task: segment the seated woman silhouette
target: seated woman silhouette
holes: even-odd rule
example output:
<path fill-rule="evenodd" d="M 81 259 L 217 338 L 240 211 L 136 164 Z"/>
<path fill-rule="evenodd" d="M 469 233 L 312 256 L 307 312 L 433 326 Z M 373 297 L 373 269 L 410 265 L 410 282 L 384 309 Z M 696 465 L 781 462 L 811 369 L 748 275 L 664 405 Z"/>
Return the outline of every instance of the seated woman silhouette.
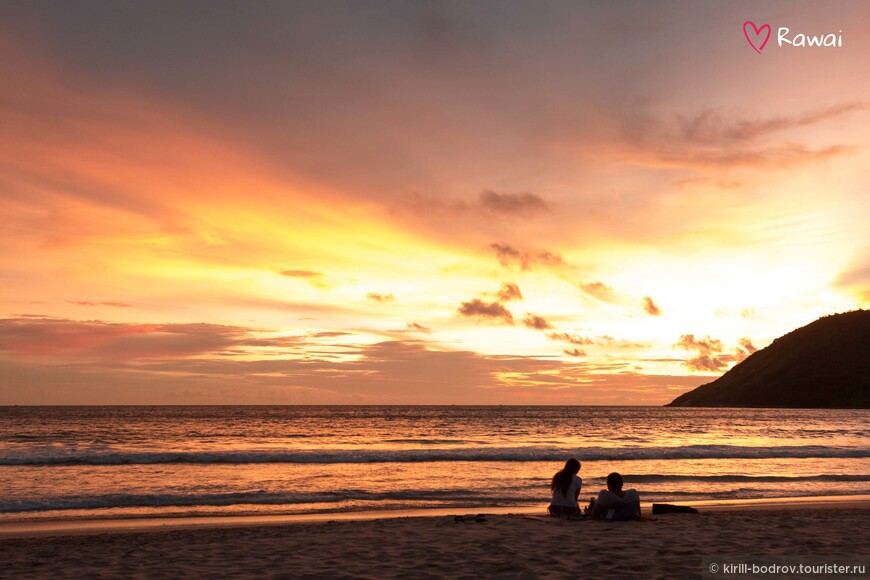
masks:
<path fill-rule="evenodd" d="M 623 491 L 624 480 L 622 476 L 615 472 L 609 474 L 607 478 L 607 489 L 601 491 L 597 499 L 593 499 L 589 507 L 589 515 L 594 518 L 614 521 L 634 519 L 640 519 L 641 515 L 640 508 L 640 501 L 638 493 L 634 488 Z"/>
<path fill-rule="evenodd" d="M 552 500 L 548 510 L 551 515 L 569 515 L 580 514 L 580 509 L 577 501 L 582 485 L 582 480 L 577 474 L 582 466 L 576 458 L 571 458 L 566 462 L 565 467 L 553 476 L 551 483 Z"/>

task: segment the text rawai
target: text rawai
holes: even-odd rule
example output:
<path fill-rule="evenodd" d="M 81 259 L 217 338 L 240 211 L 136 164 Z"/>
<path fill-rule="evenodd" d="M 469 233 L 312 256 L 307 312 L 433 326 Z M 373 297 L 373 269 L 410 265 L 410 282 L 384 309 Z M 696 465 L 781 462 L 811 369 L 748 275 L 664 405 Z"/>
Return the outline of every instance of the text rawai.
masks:
<path fill-rule="evenodd" d="M 842 47 L 842 30 L 839 30 L 837 34 L 832 33 L 823 35 L 811 36 L 801 33 L 795 34 L 789 38 L 790 29 L 787 27 L 779 27 L 777 34 L 777 42 L 780 47 L 785 44 L 797 47 L 811 47 L 815 46 L 822 47 Z"/>

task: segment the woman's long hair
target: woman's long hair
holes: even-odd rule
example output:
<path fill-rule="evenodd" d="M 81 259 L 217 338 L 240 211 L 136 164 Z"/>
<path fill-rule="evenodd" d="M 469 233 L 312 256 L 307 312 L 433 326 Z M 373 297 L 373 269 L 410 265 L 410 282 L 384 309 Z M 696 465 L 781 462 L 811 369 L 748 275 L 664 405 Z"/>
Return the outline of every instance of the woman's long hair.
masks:
<path fill-rule="evenodd" d="M 564 468 L 553 476 L 550 487 L 552 492 L 559 491 L 563 496 L 567 496 L 574 474 L 575 475 L 579 472 L 581 465 L 577 459 L 571 458 L 566 463 Z"/>

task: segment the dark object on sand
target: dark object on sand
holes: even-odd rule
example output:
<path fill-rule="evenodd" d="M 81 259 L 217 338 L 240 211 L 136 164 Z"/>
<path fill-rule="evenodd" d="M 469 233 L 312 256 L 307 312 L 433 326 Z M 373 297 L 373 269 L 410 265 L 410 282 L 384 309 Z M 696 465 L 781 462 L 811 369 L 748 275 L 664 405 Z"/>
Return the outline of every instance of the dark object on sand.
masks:
<path fill-rule="evenodd" d="M 688 506 L 681 506 L 669 504 L 660 504 L 654 503 L 652 506 L 652 514 L 679 513 L 699 513 L 698 509 Z"/>
<path fill-rule="evenodd" d="M 701 386 L 678 397 L 667 406 L 680 407 L 780 407 L 803 408 L 870 408 L 870 310 L 858 310 L 827 316 L 777 339 L 767 347 L 754 353 L 713 382 Z"/>
<path fill-rule="evenodd" d="M 473 521 L 478 523 L 482 523 L 487 521 L 487 520 L 484 514 L 479 514 L 475 516 L 470 515 L 466 516 L 458 515 L 453 518 L 453 523 L 465 523 Z"/>

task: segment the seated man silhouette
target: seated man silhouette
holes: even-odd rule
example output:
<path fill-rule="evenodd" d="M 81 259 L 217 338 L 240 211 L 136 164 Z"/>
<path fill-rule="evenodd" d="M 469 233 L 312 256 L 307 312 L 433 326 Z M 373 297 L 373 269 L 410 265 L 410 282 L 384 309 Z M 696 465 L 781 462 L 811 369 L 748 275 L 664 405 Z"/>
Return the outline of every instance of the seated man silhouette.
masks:
<path fill-rule="evenodd" d="M 589 515 L 596 519 L 604 519 L 610 521 L 618 521 L 635 519 L 639 520 L 641 515 L 639 495 L 635 489 L 622 490 L 624 483 L 622 476 L 615 472 L 609 474 L 607 478 L 607 489 L 601 491 L 597 499 L 592 499 L 589 508 Z"/>

